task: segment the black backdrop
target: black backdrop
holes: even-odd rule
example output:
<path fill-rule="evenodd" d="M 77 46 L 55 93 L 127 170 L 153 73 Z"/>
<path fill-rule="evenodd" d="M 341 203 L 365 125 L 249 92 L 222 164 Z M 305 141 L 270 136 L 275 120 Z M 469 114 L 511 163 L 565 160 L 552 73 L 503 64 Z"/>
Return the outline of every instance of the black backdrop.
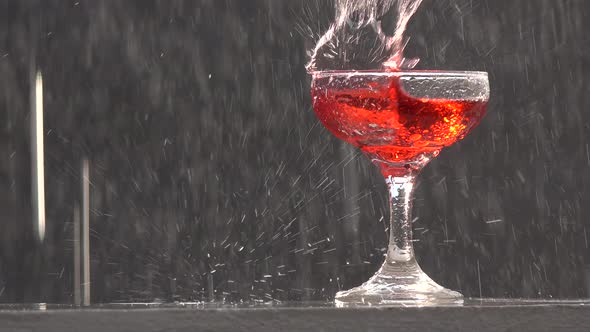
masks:
<path fill-rule="evenodd" d="M 0 0 L 0 302 L 73 302 L 73 219 L 80 200 L 80 160 L 90 160 L 90 252 L 92 301 L 331 299 L 337 290 L 359 284 L 378 269 L 386 243 L 383 216 L 387 215 L 385 187 L 377 171 L 359 154 L 330 136 L 319 124 L 310 108 L 309 79 L 305 72 L 306 50 L 312 43 L 302 26 L 325 27 L 330 15 L 324 2 L 279 0 L 105 1 L 44 1 Z M 486 70 L 491 74 L 492 98 L 486 119 L 463 141 L 443 151 L 421 174 L 414 202 L 416 249 L 421 265 L 435 280 L 468 296 L 567 298 L 590 296 L 590 149 L 590 116 L 585 108 L 588 103 L 590 5 L 587 1 L 521 0 L 425 0 L 409 27 L 408 55 L 421 57 L 420 69 Z M 37 242 L 32 221 L 30 115 L 31 78 L 38 69 L 44 80 L 47 229 L 44 242 Z"/>

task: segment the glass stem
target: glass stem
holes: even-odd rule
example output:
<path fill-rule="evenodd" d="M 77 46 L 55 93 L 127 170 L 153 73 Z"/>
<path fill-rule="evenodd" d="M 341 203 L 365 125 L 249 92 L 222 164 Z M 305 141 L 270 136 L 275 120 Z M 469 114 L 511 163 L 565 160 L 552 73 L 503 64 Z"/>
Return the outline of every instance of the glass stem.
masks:
<path fill-rule="evenodd" d="M 389 245 L 386 259 L 388 263 L 406 263 L 414 260 L 414 254 L 412 238 L 412 223 L 410 218 L 411 208 L 411 198 L 413 191 L 415 175 L 397 176 L 390 175 L 385 178 L 389 191 L 390 213 L 390 228 Z"/>

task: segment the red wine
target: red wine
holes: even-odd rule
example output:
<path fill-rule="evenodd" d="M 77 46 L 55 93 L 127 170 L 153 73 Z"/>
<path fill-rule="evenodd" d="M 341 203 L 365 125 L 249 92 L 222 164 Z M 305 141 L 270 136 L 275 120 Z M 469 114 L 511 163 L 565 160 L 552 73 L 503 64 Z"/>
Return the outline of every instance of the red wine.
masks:
<path fill-rule="evenodd" d="M 470 129 L 477 125 L 485 113 L 487 102 L 479 100 L 459 100 L 416 98 L 411 96 L 402 89 L 398 77 L 392 76 L 387 78 L 389 84 L 377 83 L 365 83 L 360 87 L 347 87 L 347 84 L 334 84 L 328 79 L 314 79 L 312 86 L 312 93 L 314 110 L 322 123 L 337 137 L 359 148 L 374 160 L 397 165 L 416 161 L 425 156 L 435 156 L 443 148 L 464 137 Z"/>

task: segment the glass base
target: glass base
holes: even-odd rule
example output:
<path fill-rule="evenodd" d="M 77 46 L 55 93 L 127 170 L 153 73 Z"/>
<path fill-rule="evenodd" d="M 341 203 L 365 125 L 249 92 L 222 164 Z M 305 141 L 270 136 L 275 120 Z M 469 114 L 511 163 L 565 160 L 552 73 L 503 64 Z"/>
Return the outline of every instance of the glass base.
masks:
<path fill-rule="evenodd" d="M 336 306 L 343 307 L 347 306 L 378 305 L 423 306 L 459 306 L 463 305 L 463 295 L 459 293 L 445 288 L 439 285 L 435 282 L 422 271 L 414 259 L 407 262 L 391 262 L 386 259 L 383 265 L 377 273 L 362 285 L 346 291 L 342 291 L 337 293 L 335 298 Z"/>

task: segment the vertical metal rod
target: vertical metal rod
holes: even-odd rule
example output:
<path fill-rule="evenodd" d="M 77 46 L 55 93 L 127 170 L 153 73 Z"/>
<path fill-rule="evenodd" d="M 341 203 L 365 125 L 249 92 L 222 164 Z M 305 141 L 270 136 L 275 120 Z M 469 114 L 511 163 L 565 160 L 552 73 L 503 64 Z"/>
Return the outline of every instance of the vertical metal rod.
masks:
<path fill-rule="evenodd" d="M 89 231 L 89 163 L 87 158 L 83 158 L 81 168 L 82 180 L 82 195 L 81 226 L 82 258 L 81 263 L 82 261 L 82 305 L 86 306 L 90 305 L 90 254 Z"/>
<path fill-rule="evenodd" d="M 207 277 L 208 283 L 207 281 L 208 298 L 211 302 L 215 301 L 214 290 L 214 281 L 213 276 L 210 272 Z"/>
<path fill-rule="evenodd" d="M 479 260 L 477 260 L 477 273 L 478 277 L 479 293 L 479 298 L 482 299 L 482 287 L 481 282 L 480 265 Z"/>
<path fill-rule="evenodd" d="M 73 238 L 74 260 L 74 280 L 73 284 L 74 298 L 74 305 L 81 305 L 81 266 L 80 262 L 81 254 L 81 244 L 80 237 L 81 239 L 80 220 L 80 209 L 77 203 L 74 208 L 73 221 Z"/>
<path fill-rule="evenodd" d="M 34 87 L 31 96 L 31 140 L 32 184 L 33 212 L 33 219 L 35 232 L 39 242 L 43 242 L 45 235 L 46 220 L 45 217 L 45 194 L 44 161 L 44 135 L 43 112 L 43 80 L 41 72 L 37 71 L 34 80 Z"/>

